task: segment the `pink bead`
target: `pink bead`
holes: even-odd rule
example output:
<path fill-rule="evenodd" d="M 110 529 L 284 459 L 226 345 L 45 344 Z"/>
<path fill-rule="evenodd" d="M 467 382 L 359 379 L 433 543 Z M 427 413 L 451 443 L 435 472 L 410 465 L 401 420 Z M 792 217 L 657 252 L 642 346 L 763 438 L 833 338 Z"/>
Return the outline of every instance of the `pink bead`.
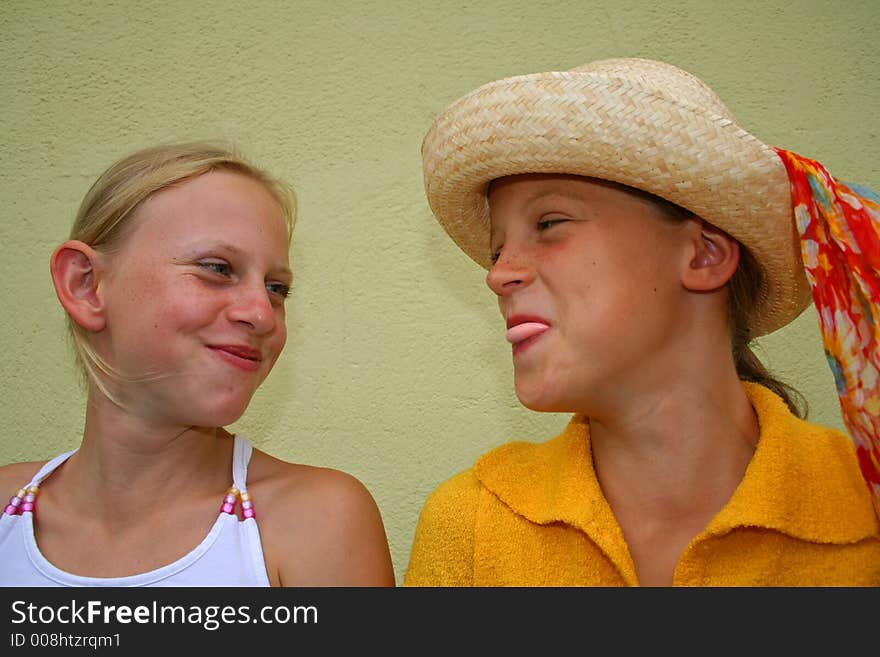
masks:
<path fill-rule="evenodd" d="M 34 507 L 35 506 L 33 502 L 27 501 L 25 503 L 21 505 L 21 508 L 22 512 L 26 512 L 33 511 Z"/>
<path fill-rule="evenodd" d="M 18 513 L 18 509 L 17 507 L 10 504 L 5 508 L 4 513 L 8 515 L 17 515 Z"/>
<path fill-rule="evenodd" d="M 227 495 L 224 499 L 224 503 L 227 503 L 234 504 L 236 500 L 236 497 L 232 495 Z"/>
<path fill-rule="evenodd" d="M 253 507 L 253 503 L 249 500 L 247 500 L 242 502 L 242 505 L 243 509 L 248 509 Z"/>
<path fill-rule="evenodd" d="M 225 513 L 230 514 L 232 514 L 234 509 L 234 505 L 232 503 L 226 502 L 222 505 L 221 511 Z"/>
<path fill-rule="evenodd" d="M 11 497 L 9 504 L 12 506 L 16 507 L 20 505 L 22 501 L 21 498 L 17 497 L 13 497 L 12 499 Z"/>
<path fill-rule="evenodd" d="M 245 519 L 249 518 L 253 518 L 255 515 L 254 509 L 250 508 L 244 508 L 242 514 Z"/>
<path fill-rule="evenodd" d="M 29 493 L 24 497 L 24 501 L 27 502 L 31 502 L 31 503 L 35 501 L 35 495 L 31 493 Z"/>

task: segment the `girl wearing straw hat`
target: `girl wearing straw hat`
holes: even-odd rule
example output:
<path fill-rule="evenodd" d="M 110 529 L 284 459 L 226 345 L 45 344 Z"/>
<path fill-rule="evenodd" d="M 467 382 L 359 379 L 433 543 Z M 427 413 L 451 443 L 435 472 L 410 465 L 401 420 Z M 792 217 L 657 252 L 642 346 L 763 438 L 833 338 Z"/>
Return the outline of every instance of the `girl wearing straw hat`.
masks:
<path fill-rule="evenodd" d="M 422 147 L 426 193 L 432 212 L 456 244 L 487 272 L 487 284 L 497 296 L 506 338 L 511 344 L 517 397 L 531 410 L 574 413 L 564 432 L 549 441 L 508 443 L 482 456 L 472 467 L 446 481 L 429 497 L 420 516 L 404 581 L 409 586 L 677 585 L 722 586 L 880 585 L 880 533 L 876 511 L 880 495 L 878 345 L 880 200 L 867 190 L 835 181 L 819 163 L 766 145 L 743 129 L 715 93 L 696 77 L 670 64 L 640 58 L 596 61 L 573 70 L 519 76 L 488 83 L 450 105 L 431 126 Z M 813 298 L 850 436 L 804 420 L 794 391 L 768 373 L 748 347 L 752 340 L 792 322 Z"/>

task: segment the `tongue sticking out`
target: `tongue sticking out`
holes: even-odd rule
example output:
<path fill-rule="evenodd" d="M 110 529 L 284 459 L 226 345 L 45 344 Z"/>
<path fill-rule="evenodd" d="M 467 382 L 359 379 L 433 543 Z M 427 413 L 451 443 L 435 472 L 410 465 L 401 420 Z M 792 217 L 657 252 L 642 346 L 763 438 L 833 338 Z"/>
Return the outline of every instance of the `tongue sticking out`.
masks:
<path fill-rule="evenodd" d="M 511 343 L 515 344 L 544 332 L 550 328 L 547 324 L 540 322 L 525 322 L 509 328 L 506 334 L 506 340 Z"/>

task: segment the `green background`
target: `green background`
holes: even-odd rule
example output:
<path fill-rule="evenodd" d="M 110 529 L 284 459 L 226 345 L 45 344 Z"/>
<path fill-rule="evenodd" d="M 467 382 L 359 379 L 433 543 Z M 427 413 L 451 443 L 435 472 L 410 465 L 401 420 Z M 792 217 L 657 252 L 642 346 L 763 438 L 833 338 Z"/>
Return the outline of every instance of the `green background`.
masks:
<path fill-rule="evenodd" d="M 432 488 L 490 448 L 511 439 L 544 440 L 563 426 L 568 416 L 527 412 L 513 394 L 509 346 L 483 271 L 455 248 L 432 217 L 423 194 L 419 148 L 424 133 L 442 107 L 480 84 L 509 75 L 571 68 L 601 57 L 640 56 L 667 60 L 695 73 L 715 89 L 746 128 L 766 142 L 821 160 L 837 177 L 880 188 L 876 113 L 880 102 L 880 56 L 877 49 L 880 5 L 876 0 L 824 2 L 690 1 L 462 2 L 44 2 L 3 0 L 0 4 L 0 245 L 2 380 L 0 463 L 48 458 L 79 443 L 84 405 L 48 272 L 49 253 L 65 238 L 79 202 L 96 176 L 116 158 L 136 148 L 174 140 L 219 137 L 236 141 L 249 156 L 295 185 L 301 209 L 291 255 L 296 279 L 288 310 L 289 345 L 247 413 L 234 427 L 263 449 L 288 460 L 335 467 L 351 472 L 369 486 L 383 513 L 398 580 L 402 579 L 419 509 Z M 807 394 L 813 420 L 843 429 L 831 374 L 824 360 L 815 314 L 811 307 L 794 323 L 760 341 L 758 352 L 768 366 Z"/>

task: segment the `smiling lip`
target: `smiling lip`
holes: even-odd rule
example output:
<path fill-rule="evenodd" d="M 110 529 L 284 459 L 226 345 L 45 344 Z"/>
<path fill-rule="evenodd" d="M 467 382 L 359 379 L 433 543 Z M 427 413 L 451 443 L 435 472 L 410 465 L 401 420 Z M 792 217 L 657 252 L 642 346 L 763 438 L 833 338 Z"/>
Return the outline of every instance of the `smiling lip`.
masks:
<path fill-rule="evenodd" d="M 247 371 L 256 371 L 259 367 L 260 363 L 262 359 L 259 350 L 243 345 L 209 345 L 210 349 L 226 362 L 234 366 Z"/>
<path fill-rule="evenodd" d="M 541 335 L 550 329 L 550 323 L 545 319 L 539 316 L 521 315 L 513 315 L 507 319 L 507 325 L 506 340 L 512 344 L 514 355 L 518 354 L 538 340 Z"/>

